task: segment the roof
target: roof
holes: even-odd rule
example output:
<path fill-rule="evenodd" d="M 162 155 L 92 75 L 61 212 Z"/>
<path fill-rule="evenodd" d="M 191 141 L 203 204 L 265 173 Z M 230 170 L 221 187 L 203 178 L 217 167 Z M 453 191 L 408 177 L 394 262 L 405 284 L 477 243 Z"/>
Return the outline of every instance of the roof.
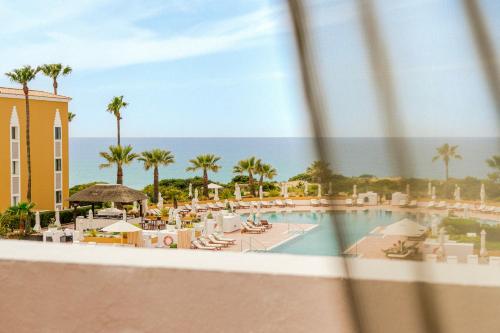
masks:
<path fill-rule="evenodd" d="M 60 95 L 56 95 L 48 92 L 36 90 L 31 90 L 30 88 L 29 93 L 29 97 L 36 99 L 46 99 L 64 101 L 69 101 L 72 99 L 69 97 Z M 14 98 L 24 98 L 24 93 L 22 89 L 4 87 L 0 87 L 0 97 L 2 96 Z"/>
<path fill-rule="evenodd" d="M 67 200 L 71 202 L 106 202 L 129 203 L 146 199 L 148 198 L 143 192 L 129 188 L 123 185 L 115 184 L 96 184 L 74 194 Z"/>

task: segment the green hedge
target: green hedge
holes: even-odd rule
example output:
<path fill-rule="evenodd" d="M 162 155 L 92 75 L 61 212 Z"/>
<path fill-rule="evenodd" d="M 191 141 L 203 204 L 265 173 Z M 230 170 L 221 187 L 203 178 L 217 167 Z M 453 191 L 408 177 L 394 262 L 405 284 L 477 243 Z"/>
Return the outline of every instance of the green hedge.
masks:
<path fill-rule="evenodd" d="M 441 226 L 442 225 L 450 235 L 465 235 L 466 233 L 470 233 L 475 232 L 478 236 L 482 230 L 486 230 L 486 240 L 491 241 L 500 242 L 500 225 L 481 224 L 475 219 L 469 219 L 448 217 L 443 219 Z"/>

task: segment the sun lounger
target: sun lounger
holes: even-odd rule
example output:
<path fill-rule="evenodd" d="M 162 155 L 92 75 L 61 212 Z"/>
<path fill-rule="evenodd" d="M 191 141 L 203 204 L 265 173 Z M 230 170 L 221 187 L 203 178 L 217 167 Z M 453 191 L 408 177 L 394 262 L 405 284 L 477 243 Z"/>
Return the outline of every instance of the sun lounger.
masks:
<path fill-rule="evenodd" d="M 416 200 L 412 200 L 408 205 L 407 207 L 410 208 L 417 208 L 417 202 Z"/>
<path fill-rule="evenodd" d="M 262 229 L 260 230 L 266 231 L 267 228 L 261 225 L 257 225 L 254 221 L 246 221 L 248 222 L 244 222 L 246 223 L 248 227 L 253 228 Z"/>
<path fill-rule="evenodd" d="M 311 206 L 315 207 L 319 207 L 320 206 L 320 202 L 319 201 L 315 199 L 311 199 L 310 202 Z"/>
<path fill-rule="evenodd" d="M 403 199 L 404 200 L 400 200 L 399 205 L 399 207 L 404 208 L 402 207 L 407 207 L 407 201 Z"/>
<path fill-rule="evenodd" d="M 251 205 L 249 203 L 241 201 L 238 201 L 239 207 L 242 208 L 250 208 Z"/>
<path fill-rule="evenodd" d="M 191 205 L 187 204 L 185 206 L 187 210 L 192 211 L 193 209 Z"/>
<path fill-rule="evenodd" d="M 285 206 L 290 207 L 295 207 L 295 206 L 294 202 L 290 199 L 285 199 Z"/>
<path fill-rule="evenodd" d="M 236 242 L 236 239 L 228 238 L 221 236 L 220 236 L 216 234 L 212 234 L 211 236 L 212 236 L 216 239 L 221 241 L 225 241 L 233 244 Z"/>
<path fill-rule="evenodd" d="M 264 208 L 271 208 L 272 206 L 272 204 L 270 202 L 266 201 L 260 201 L 261 206 Z"/>
<path fill-rule="evenodd" d="M 260 222 L 262 226 L 267 228 L 268 229 L 272 228 L 272 224 L 271 224 L 266 220 L 260 220 Z"/>
<path fill-rule="evenodd" d="M 430 201 L 427 205 L 426 208 L 435 208 L 436 205 L 434 201 Z"/>
<path fill-rule="evenodd" d="M 364 206 L 364 200 L 362 198 L 358 198 L 356 202 L 356 206 L 362 206 L 360 207 Z"/>
<path fill-rule="evenodd" d="M 196 241 L 192 241 L 192 245 L 194 249 L 211 250 L 218 250 L 221 248 L 209 247 L 205 246 L 200 243 L 201 242 L 194 240 Z"/>
<path fill-rule="evenodd" d="M 213 244 L 220 245 L 224 247 L 228 247 L 230 244 L 229 242 L 225 241 L 220 241 L 216 239 L 215 239 L 213 235 L 210 235 L 207 237 L 209 241 Z"/>
<path fill-rule="evenodd" d="M 463 208 L 461 204 L 460 203 L 456 203 L 450 207 L 448 207 L 449 209 L 456 210 L 462 210 Z"/>
<path fill-rule="evenodd" d="M 353 202 L 352 199 L 346 199 L 345 201 L 345 205 L 348 206 L 353 206 Z"/>
<path fill-rule="evenodd" d="M 484 209 L 480 212 L 487 213 L 493 213 L 495 209 L 495 207 L 491 206 L 486 206 L 485 209 Z"/>
<path fill-rule="evenodd" d="M 209 240 L 202 237 L 201 237 L 198 239 L 202 245 L 209 247 L 213 247 L 219 249 L 223 248 L 222 247 L 221 245 L 217 244 L 213 244 L 208 241 Z"/>
<path fill-rule="evenodd" d="M 251 201 L 250 204 L 255 207 L 257 208 L 259 205 L 256 201 Z"/>
<path fill-rule="evenodd" d="M 220 210 L 220 208 L 214 204 L 212 203 L 208 203 L 208 209 L 216 211 Z"/>
<path fill-rule="evenodd" d="M 216 202 L 215 204 L 218 208 L 222 209 L 226 209 L 226 205 L 225 204 L 220 202 Z"/>
<path fill-rule="evenodd" d="M 445 201 L 442 201 L 438 203 L 435 208 L 438 209 L 446 209 L 447 207 L 447 205 Z"/>
<path fill-rule="evenodd" d="M 244 223 L 241 224 L 242 228 L 242 232 L 253 233 L 261 233 L 265 232 L 263 230 L 259 228 L 255 228 L 251 227 Z"/>
<path fill-rule="evenodd" d="M 208 210 L 208 206 L 204 204 L 201 204 L 197 205 L 197 210 L 201 212 L 206 212 Z"/>
<path fill-rule="evenodd" d="M 286 205 L 280 200 L 278 199 L 274 201 L 274 203 L 277 207 L 284 208 L 285 208 Z"/>
<path fill-rule="evenodd" d="M 331 205 L 329 203 L 328 200 L 324 199 L 320 199 L 320 205 L 324 207 L 327 207 Z"/>

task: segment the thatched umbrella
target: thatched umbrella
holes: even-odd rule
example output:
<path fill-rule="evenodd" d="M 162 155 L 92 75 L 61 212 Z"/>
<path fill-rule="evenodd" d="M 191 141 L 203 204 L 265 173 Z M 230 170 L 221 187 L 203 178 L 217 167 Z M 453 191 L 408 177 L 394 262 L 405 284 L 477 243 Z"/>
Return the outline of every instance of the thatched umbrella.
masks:
<path fill-rule="evenodd" d="M 141 201 L 148 198 L 143 192 L 129 188 L 123 185 L 115 184 L 96 184 L 76 193 L 69 197 L 68 201 L 71 203 L 88 202 L 88 203 L 105 202 L 128 203 L 132 203 L 136 201 Z"/>
<path fill-rule="evenodd" d="M 92 211 L 94 211 L 93 203 L 110 202 L 114 202 L 122 204 L 145 200 L 147 197 L 143 192 L 118 184 L 96 184 L 74 194 L 70 196 L 68 200 L 72 206 L 76 207 L 80 203 L 92 203 Z"/>

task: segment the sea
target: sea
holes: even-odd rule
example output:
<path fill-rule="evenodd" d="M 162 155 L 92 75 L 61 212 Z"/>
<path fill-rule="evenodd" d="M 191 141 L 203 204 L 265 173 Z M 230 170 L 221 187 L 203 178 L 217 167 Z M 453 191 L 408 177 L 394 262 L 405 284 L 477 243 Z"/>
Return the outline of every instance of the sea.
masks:
<path fill-rule="evenodd" d="M 328 138 L 323 141 L 328 150 L 333 172 L 347 176 L 356 176 L 368 174 L 380 177 L 392 177 L 399 176 L 438 179 L 444 179 L 444 167 L 441 161 L 431 162 L 437 147 L 445 143 L 458 146 L 458 152 L 464 159 L 450 162 L 450 177 L 461 178 L 469 176 L 485 178 L 491 170 L 484 161 L 495 154 L 500 154 L 500 137 L 493 138 Z M 266 163 L 272 164 L 278 170 L 277 181 L 284 181 L 297 174 L 304 172 L 313 161 L 318 159 L 317 150 L 317 141 L 313 138 L 122 138 L 122 145 L 132 145 L 135 153 L 155 148 L 169 150 L 175 155 L 175 164 L 160 168 L 160 178 L 184 178 L 202 175 L 201 173 L 185 172 L 190 160 L 200 154 L 214 154 L 221 157 L 220 164 L 222 168 L 216 173 L 210 173 L 209 178 L 215 181 L 228 182 L 234 176 L 233 167 L 239 160 L 253 156 L 260 158 Z M 70 138 L 70 186 L 97 181 L 112 183 L 116 181 L 116 168 L 100 169 L 99 165 L 104 162 L 98 153 L 107 150 L 110 145 L 116 144 L 116 138 Z M 124 168 L 124 184 L 133 188 L 140 189 L 153 182 L 153 170 L 145 171 L 141 163 L 136 161 Z"/>

